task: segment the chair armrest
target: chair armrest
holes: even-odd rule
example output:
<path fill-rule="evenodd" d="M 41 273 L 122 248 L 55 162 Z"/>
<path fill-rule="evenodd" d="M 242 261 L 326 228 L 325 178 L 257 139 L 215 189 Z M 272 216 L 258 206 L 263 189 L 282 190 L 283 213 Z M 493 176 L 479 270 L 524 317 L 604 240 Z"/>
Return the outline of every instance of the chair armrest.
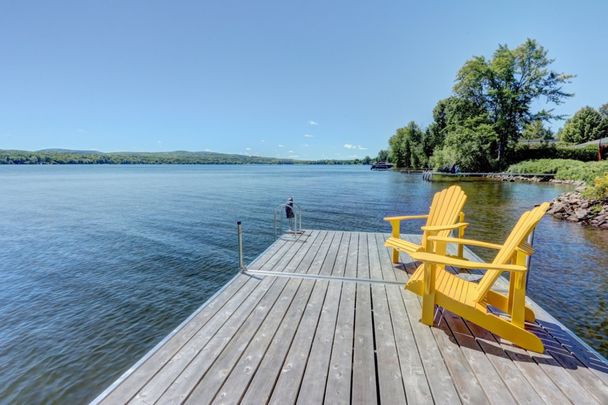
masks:
<path fill-rule="evenodd" d="M 499 250 L 503 247 L 503 245 L 469 239 L 455 238 L 451 237 L 447 237 L 429 236 L 427 240 L 434 241 L 441 241 L 449 243 L 454 243 L 471 246 L 475 246 L 485 248 Z M 524 241 L 521 245 L 516 248 L 517 251 L 520 251 L 528 255 L 532 255 L 534 252 L 534 248 Z"/>
<path fill-rule="evenodd" d="M 445 230 L 451 230 L 460 228 L 464 228 L 468 227 L 469 223 L 455 223 L 457 224 L 447 225 L 427 226 L 423 226 L 420 228 L 424 231 L 426 231 L 435 232 Z"/>
<path fill-rule="evenodd" d="M 495 270 L 513 272 L 524 272 L 528 269 L 525 266 L 509 264 L 497 264 L 471 261 L 458 259 L 446 256 L 420 252 L 407 253 L 416 260 L 428 263 L 439 264 L 461 268 L 485 270 Z"/>
<path fill-rule="evenodd" d="M 454 243 L 472 246 L 482 247 L 491 249 L 500 250 L 502 247 L 502 245 L 486 242 L 469 239 L 465 239 L 449 237 L 429 236 L 427 240 L 436 241 L 441 241 L 449 243 Z"/>
<path fill-rule="evenodd" d="M 424 219 L 428 218 L 428 215 L 424 214 L 426 215 L 415 215 L 403 216 L 399 216 L 385 217 L 384 220 L 389 222 L 396 221 L 408 220 L 419 219 Z"/>

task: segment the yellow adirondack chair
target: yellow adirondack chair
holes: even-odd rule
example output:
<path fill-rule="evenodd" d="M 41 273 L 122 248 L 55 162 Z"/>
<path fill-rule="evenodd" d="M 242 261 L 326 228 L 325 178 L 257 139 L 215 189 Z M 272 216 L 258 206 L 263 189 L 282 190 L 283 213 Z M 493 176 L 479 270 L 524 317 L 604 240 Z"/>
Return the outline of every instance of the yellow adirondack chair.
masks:
<path fill-rule="evenodd" d="M 459 186 L 452 186 L 435 194 L 428 214 L 422 215 L 399 216 L 385 217 L 384 220 L 390 222 L 392 229 L 391 236 L 385 241 L 385 246 L 393 249 L 392 259 L 393 263 L 399 263 L 399 252 L 411 253 L 424 250 L 428 236 L 436 236 L 445 237 L 449 236 L 452 230 L 458 229 L 458 237 L 463 239 L 465 230 L 468 224 L 464 223 L 464 214 L 462 210 L 466 201 L 467 196 Z M 401 220 L 426 219 L 426 225 L 421 228 L 423 232 L 421 243 L 418 244 L 401 239 L 400 228 Z M 463 258 L 463 245 L 458 245 L 458 257 Z"/>
<path fill-rule="evenodd" d="M 544 347 L 540 339 L 532 333 L 524 329 L 525 321 L 531 322 L 535 321 L 535 313 L 525 305 L 527 258 L 535 252 L 526 241 L 528 236 L 542 218 L 549 207 L 549 203 L 544 203 L 539 206 L 523 214 L 506 240 L 502 245 L 473 240 L 436 236 L 428 236 L 426 252 L 414 252 L 410 255 L 423 263 L 412 276 L 406 285 L 407 289 L 421 296 L 423 300 L 421 321 L 429 326 L 433 324 L 435 305 L 440 306 L 528 350 L 543 353 Z M 458 259 L 435 253 L 432 244 L 445 244 L 455 243 L 499 250 L 491 264 Z M 486 270 L 484 275 L 478 283 L 467 281 L 445 270 L 445 266 Z M 502 272 L 510 272 L 510 284 L 507 296 L 490 289 Z M 487 311 L 488 304 L 510 315 L 510 320 Z"/>

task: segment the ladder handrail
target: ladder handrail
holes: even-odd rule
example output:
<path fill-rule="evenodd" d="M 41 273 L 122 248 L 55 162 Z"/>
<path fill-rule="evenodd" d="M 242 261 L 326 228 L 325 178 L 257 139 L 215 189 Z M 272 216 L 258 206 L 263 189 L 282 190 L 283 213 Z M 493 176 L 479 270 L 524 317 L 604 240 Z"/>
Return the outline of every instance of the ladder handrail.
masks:
<path fill-rule="evenodd" d="M 274 229 L 275 237 L 278 237 L 278 231 L 280 228 L 279 224 L 282 224 L 284 214 L 284 210 L 286 207 L 290 207 L 294 214 L 296 232 L 301 231 L 302 217 L 303 210 L 299 204 L 293 202 L 290 204 L 286 203 L 280 204 L 273 209 L 274 213 Z"/>

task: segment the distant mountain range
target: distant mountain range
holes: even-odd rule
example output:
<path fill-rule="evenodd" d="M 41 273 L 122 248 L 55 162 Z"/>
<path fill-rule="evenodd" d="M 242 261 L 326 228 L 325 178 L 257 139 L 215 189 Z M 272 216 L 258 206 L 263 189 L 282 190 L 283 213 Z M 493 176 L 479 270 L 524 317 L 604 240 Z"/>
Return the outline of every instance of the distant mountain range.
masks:
<path fill-rule="evenodd" d="M 357 160 L 300 160 L 218 153 L 214 152 L 192 152 L 184 151 L 162 152 L 112 152 L 108 153 L 91 150 L 75 150 L 54 148 L 35 151 L 11 150 L 0 150 L 0 164 L 348 164 L 361 163 Z"/>

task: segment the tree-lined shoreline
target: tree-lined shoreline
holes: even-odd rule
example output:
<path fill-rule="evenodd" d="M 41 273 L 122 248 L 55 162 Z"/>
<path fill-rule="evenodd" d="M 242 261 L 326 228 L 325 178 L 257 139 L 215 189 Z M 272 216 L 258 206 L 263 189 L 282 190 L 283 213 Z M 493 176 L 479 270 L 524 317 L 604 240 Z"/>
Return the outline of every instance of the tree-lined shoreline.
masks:
<path fill-rule="evenodd" d="M 567 91 L 566 86 L 576 76 L 551 70 L 554 60 L 548 57 L 548 51 L 533 39 L 529 39 L 513 49 L 501 44 L 491 57 L 475 56 L 467 61 L 457 73 L 452 92 L 448 97 L 438 101 L 432 112 L 433 122 L 425 128 L 413 121 L 398 129 L 389 139 L 389 150 L 380 152 L 378 159 L 387 158 L 399 168 L 431 168 L 438 170 L 457 166 L 463 172 L 493 172 L 505 170 L 512 164 L 531 159 L 555 158 L 587 161 L 598 160 L 597 146 L 579 149 L 572 145 L 608 137 L 608 103 L 596 108 L 587 106 L 582 108 L 566 121 L 563 127 L 555 134 L 547 127 L 546 123 L 567 119 L 564 115 L 555 113 L 553 107 L 561 104 L 575 95 Z"/>
<path fill-rule="evenodd" d="M 389 138 L 389 149 L 379 152 L 378 160 L 390 160 L 399 169 L 416 169 L 421 168 L 455 172 L 511 173 L 507 180 L 519 179 L 518 175 L 534 173 L 553 174 L 558 181 L 577 182 L 580 186 L 577 191 L 561 196 L 556 200 L 550 213 L 559 218 L 608 229 L 608 160 L 608 148 L 599 147 L 603 138 L 608 138 L 608 103 L 596 108 L 585 106 L 572 115 L 555 134 L 546 126 L 548 122 L 567 119 L 562 115 L 556 114 L 552 107 L 561 104 L 573 96 L 564 87 L 576 76 L 551 70 L 554 60 L 548 57 L 548 51 L 534 40 L 530 39 L 513 49 L 501 44 L 490 58 L 475 56 L 467 61 L 458 71 L 451 95 L 437 103 L 432 112 L 433 122 L 425 129 L 412 120 Z M 544 100 L 544 107 L 538 107 Z"/>
<path fill-rule="evenodd" d="M 325 159 L 321 160 L 299 160 L 209 152 L 191 152 L 185 151 L 163 152 L 111 152 L 85 151 L 58 149 L 48 149 L 36 151 L 12 150 L 0 150 L 0 165 L 31 165 L 78 164 L 90 165 L 97 164 L 188 164 L 244 164 L 307 165 L 334 165 L 367 164 L 372 160 L 368 157 L 364 159 L 344 160 Z"/>

